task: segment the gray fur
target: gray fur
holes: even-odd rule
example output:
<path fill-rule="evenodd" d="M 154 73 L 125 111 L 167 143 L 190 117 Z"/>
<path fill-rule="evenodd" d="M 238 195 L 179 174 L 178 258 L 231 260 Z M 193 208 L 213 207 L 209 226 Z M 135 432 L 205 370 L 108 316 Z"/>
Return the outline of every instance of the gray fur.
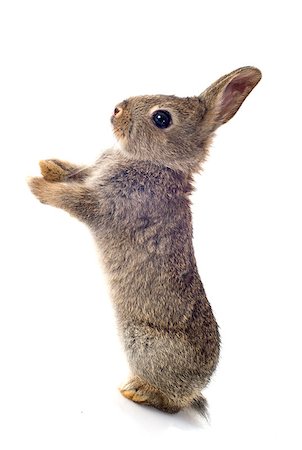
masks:
<path fill-rule="evenodd" d="M 239 69 L 220 79 L 198 97 L 184 99 L 171 96 L 147 96 L 130 98 L 118 105 L 112 118 L 113 128 L 122 149 L 106 151 L 92 167 L 78 167 L 64 161 L 54 160 L 40 161 L 42 177 L 31 178 L 29 185 L 32 191 L 42 202 L 65 210 L 89 226 L 102 257 L 108 278 L 119 330 L 132 374 L 130 381 L 120 390 L 124 396 L 136 402 L 151 405 L 167 412 L 173 413 L 190 405 L 206 414 L 206 401 L 201 394 L 218 363 L 220 341 L 218 328 L 197 270 L 192 241 L 192 222 L 189 197 L 193 189 L 192 180 L 205 158 L 215 129 L 232 117 L 261 77 L 260 72 L 254 68 L 249 67 Z M 168 129 L 157 129 L 151 119 L 152 112 L 155 108 L 168 110 L 172 114 L 173 122 Z"/>

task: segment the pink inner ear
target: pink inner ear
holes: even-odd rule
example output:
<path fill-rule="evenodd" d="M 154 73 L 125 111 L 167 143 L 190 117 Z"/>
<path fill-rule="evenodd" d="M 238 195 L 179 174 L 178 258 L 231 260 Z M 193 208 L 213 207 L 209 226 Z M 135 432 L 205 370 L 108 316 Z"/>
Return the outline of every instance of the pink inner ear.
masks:
<path fill-rule="evenodd" d="M 243 80 L 235 82 L 232 84 L 232 90 L 235 91 L 240 91 L 238 92 L 243 93 L 246 88 L 247 84 L 244 81 L 246 80 Z"/>
<path fill-rule="evenodd" d="M 229 106 L 232 102 L 236 102 L 236 96 L 240 96 L 245 95 L 246 92 L 251 90 L 252 89 L 252 85 L 248 77 L 243 77 L 241 78 L 236 78 L 228 84 L 224 91 L 223 96 L 222 103 L 221 108 L 222 106 L 222 110 L 229 107 Z"/>

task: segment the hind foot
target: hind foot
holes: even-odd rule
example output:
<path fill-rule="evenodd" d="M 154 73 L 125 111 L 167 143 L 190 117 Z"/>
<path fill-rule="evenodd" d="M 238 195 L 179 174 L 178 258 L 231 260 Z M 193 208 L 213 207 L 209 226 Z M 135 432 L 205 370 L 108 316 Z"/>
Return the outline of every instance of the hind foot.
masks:
<path fill-rule="evenodd" d="M 172 414 L 178 412 L 181 408 L 177 405 L 172 402 L 166 395 L 161 392 L 156 388 L 138 377 L 134 377 L 120 389 L 121 394 L 128 399 L 134 402 L 147 405 L 152 406 L 158 409 Z"/>

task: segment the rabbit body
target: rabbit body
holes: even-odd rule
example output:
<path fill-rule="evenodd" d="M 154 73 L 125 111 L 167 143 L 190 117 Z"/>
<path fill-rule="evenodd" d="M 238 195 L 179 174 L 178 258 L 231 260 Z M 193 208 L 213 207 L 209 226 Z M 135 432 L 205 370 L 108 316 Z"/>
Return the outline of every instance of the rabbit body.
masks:
<path fill-rule="evenodd" d="M 127 384 L 121 388 L 121 394 L 135 402 L 150 405 L 167 412 L 174 413 L 185 407 L 192 406 L 206 413 L 206 401 L 200 392 L 208 382 L 218 363 L 220 338 L 217 325 L 197 270 L 192 243 L 192 222 L 189 197 L 192 191 L 193 173 L 197 171 L 205 157 L 215 129 L 231 117 L 260 78 L 260 72 L 252 68 L 243 68 L 220 79 L 201 96 L 184 99 L 170 96 L 154 96 L 134 97 L 118 105 L 112 118 L 114 131 L 122 148 L 106 150 L 92 167 L 80 167 L 58 160 L 48 160 L 40 162 L 42 177 L 31 178 L 30 188 L 40 201 L 65 210 L 88 225 L 99 248 L 107 275 L 121 339 L 129 362 L 131 376 Z M 229 90 L 233 83 L 238 104 L 229 103 Z M 217 107 L 217 97 L 221 96 Z"/>
<path fill-rule="evenodd" d="M 149 162 L 125 160 L 114 151 L 104 155 L 104 159 L 112 159 L 111 165 L 107 165 L 106 175 L 102 173 L 102 165 L 100 160 L 100 179 L 96 174 L 93 183 L 102 178 L 102 189 L 101 202 L 107 212 L 97 223 L 94 231 L 110 282 L 112 297 L 123 342 L 131 370 L 139 384 L 143 380 L 166 395 L 159 395 L 157 406 L 166 410 L 175 410 L 188 405 L 196 398 L 200 398 L 201 388 L 205 386 L 217 364 L 219 351 L 219 338 L 217 326 L 198 274 L 192 244 L 192 231 L 189 195 L 192 189 L 191 179 L 182 173 Z M 139 388 L 136 384 L 127 387 L 126 392 Z"/>

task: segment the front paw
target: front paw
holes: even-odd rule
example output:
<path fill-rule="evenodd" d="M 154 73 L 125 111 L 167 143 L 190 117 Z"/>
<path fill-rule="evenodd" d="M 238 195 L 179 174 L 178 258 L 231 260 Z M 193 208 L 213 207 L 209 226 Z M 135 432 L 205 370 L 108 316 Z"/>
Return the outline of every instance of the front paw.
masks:
<path fill-rule="evenodd" d="M 70 166 L 69 164 L 62 161 L 57 160 L 53 159 L 48 159 L 50 160 L 43 160 L 39 162 L 41 173 L 45 180 L 52 182 L 56 182 L 65 181 L 66 177 L 70 174 Z"/>
<path fill-rule="evenodd" d="M 32 177 L 28 179 L 28 184 L 31 191 L 38 199 L 41 203 L 48 204 L 50 199 L 50 193 L 49 184 L 51 184 L 42 177 Z"/>

